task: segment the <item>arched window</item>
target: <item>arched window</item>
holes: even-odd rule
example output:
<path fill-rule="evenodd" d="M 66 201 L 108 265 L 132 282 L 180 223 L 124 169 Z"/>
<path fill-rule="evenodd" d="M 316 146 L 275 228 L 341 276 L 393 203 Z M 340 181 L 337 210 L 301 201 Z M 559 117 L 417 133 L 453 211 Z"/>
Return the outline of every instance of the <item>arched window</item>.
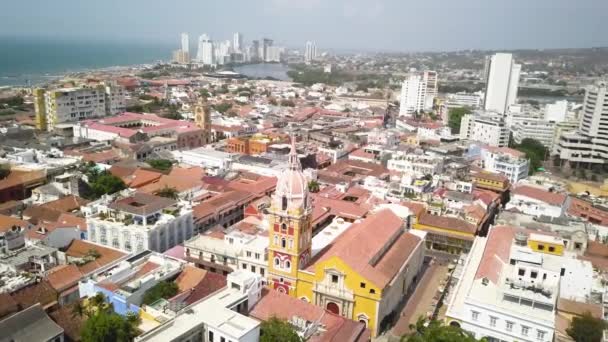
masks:
<path fill-rule="evenodd" d="M 362 323 L 363 323 L 366 328 L 367 328 L 369 320 L 369 318 L 364 314 L 360 314 L 357 316 L 357 320 Z"/>
<path fill-rule="evenodd" d="M 282 198 L 282 210 L 286 210 L 287 208 L 287 198 L 288 197 L 284 196 Z"/>
<path fill-rule="evenodd" d="M 281 226 L 281 231 L 282 233 L 286 233 L 287 231 L 287 227 L 286 223 L 282 223 Z"/>
<path fill-rule="evenodd" d="M 283 238 L 281 240 L 281 246 L 282 248 L 286 248 L 286 240 L 287 239 Z"/>
<path fill-rule="evenodd" d="M 274 238 L 274 245 L 278 245 L 278 236 L 275 235 Z"/>
<path fill-rule="evenodd" d="M 293 239 L 289 239 L 289 248 L 292 249 L 293 249 Z"/>
<path fill-rule="evenodd" d="M 288 260 L 286 260 L 285 263 L 285 268 L 287 269 L 291 269 L 291 262 Z"/>
<path fill-rule="evenodd" d="M 274 265 L 275 267 L 279 267 L 280 263 L 280 261 L 278 257 L 275 257 L 274 260 Z"/>

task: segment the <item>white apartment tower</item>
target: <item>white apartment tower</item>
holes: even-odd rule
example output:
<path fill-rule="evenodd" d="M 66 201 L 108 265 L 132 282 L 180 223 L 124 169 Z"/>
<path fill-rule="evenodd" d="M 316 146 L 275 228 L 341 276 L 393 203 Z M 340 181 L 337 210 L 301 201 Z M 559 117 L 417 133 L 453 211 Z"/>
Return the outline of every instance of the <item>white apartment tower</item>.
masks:
<path fill-rule="evenodd" d="M 316 42 L 308 41 L 306 42 L 305 53 L 305 63 L 308 64 L 312 63 L 312 61 L 316 58 L 317 54 Z"/>
<path fill-rule="evenodd" d="M 490 57 L 487 57 L 486 64 L 486 77 L 485 110 L 503 114 L 507 112 L 509 106 L 516 102 L 519 81 L 521 69 L 521 65 L 514 63 L 512 54 L 506 53 L 498 53 Z"/>
<path fill-rule="evenodd" d="M 437 96 L 437 73 L 434 71 L 425 71 L 422 73 L 410 74 L 407 79 L 403 81 L 400 100 L 400 109 L 399 116 L 411 116 L 417 112 L 432 110 L 434 98 Z"/>
<path fill-rule="evenodd" d="M 182 33 L 181 36 L 181 50 L 186 53 L 189 53 L 189 37 L 188 33 Z"/>
<path fill-rule="evenodd" d="M 600 81 L 596 85 L 587 87 L 586 89 L 583 107 L 581 111 L 579 127 L 577 131 L 562 134 L 557 145 L 554 148 L 554 153 L 558 155 L 561 160 L 578 163 L 599 164 L 607 165 L 608 161 L 608 83 L 605 81 Z"/>
<path fill-rule="evenodd" d="M 212 41 L 207 34 L 204 34 L 199 37 L 199 41 L 197 55 L 197 60 L 205 65 L 215 65 L 214 54 L 214 46 Z"/>
<path fill-rule="evenodd" d="M 235 52 L 241 52 L 241 51 L 243 44 L 243 37 L 241 33 L 237 32 L 235 32 L 233 38 L 233 48 Z"/>

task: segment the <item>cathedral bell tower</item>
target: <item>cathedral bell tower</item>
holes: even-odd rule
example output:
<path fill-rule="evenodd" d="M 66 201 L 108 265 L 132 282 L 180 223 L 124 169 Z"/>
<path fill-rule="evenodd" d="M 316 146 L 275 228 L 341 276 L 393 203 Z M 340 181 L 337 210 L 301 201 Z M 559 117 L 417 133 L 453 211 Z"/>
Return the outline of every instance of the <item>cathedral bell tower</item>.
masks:
<path fill-rule="evenodd" d="M 202 137 L 202 143 L 203 145 L 211 143 L 211 132 L 210 128 L 211 126 L 210 109 L 205 100 L 201 97 L 198 101 L 194 108 L 194 120 L 196 125 L 203 130 Z"/>
<path fill-rule="evenodd" d="M 277 182 L 276 191 L 272 199 L 268 214 L 268 220 L 270 224 L 269 234 L 268 277 L 270 288 L 295 296 L 295 288 L 299 269 L 306 267 L 311 258 L 312 236 L 311 218 L 312 206 L 308 191 L 308 183 L 302 171 L 295 147 L 295 137 L 292 137 L 292 144 L 287 168 L 283 171 Z"/>

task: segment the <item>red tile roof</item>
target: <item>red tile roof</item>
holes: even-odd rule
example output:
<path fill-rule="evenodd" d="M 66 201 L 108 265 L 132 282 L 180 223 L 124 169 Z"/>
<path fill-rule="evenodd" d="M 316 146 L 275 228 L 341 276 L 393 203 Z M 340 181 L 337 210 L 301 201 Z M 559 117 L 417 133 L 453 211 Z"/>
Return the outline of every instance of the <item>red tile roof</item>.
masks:
<path fill-rule="evenodd" d="M 100 255 L 100 257 L 96 259 L 78 267 L 81 272 L 86 275 L 102 267 L 118 260 L 126 256 L 126 253 L 110 248 L 85 241 L 79 240 L 73 240 L 65 252 L 66 256 L 76 258 L 81 258 L 86 257 L 90 250 L 97 251 Z"/>
<path fill-rule="evenodd" d="M 56 200 L 45 203 L 41 205 L 43 207 L 63 212 L 71 212 L 79 209 L 89 203 L 91 201 L 73 195 L 69 195 Z"/>
<path fill-rule="evenodd" d="M 74 265 L 61 265 L 49 270 L 49 274 L 47 276 L 47 280 L 52 287 L 58 292 L 61 292 L 77 284 L 83 276 L 82 272 Z"/>
<path fill-rule="evenodd" d="M 550 192 L 542 189 L 530 186 L 525 185 L 521 185 L 516 187 L 512 191 L 512 195 L 518 195 L 527 197 L 531 198 L 556 206 L 562 206 L 566 200 L 567 196 L 564 194 L 554 192 Z"/>
<path fill-rule="evenodd" d="M 390 282 L 421 241 L 418 236 L 404 231 L 404 222 L 389 209 L 384 209 L 368 217 L 359 223 L 355 223 L 331 244 L 317 255 L 307 270 L 314 271 L 318 264 L 333 257 L 338 257 L 363 277 L 367 279 L 382 289 Z M 382 253 L 386 245 L 391 245 L 387 250 Z"/>
<path fill-rule="evenodd" d="M 227 283 L 226 277 L 220 274 L 211 272 L 207 272 L 203 280 L 201 281 L 192 289 L 190 294 L 184 300 L 187 305 L 194 303 L 225 287 Z"/>
<path fill-rule="evenodd" d="M 188 265 L 184 267 L 182 271 L 175 281 L 178 286 L 180 292 L 189 291 L 195 288 L 207 275 L 207 271 L 193 266 Z"/>
<path fill-rule="evenodd" d="M 264 289 L 262 297 L 255 305 L 250 312 L 250 316 L 263 321 L 276 317 L 282 320 L 290 320 L 296 316 L 310 322 L 319 322 L 324 328 L 320 334 L 315 334 L 307 341 L 316 342 L 366 342 L 370 340 L 370 331 L 361 323 L 353 321 L 327 311 L 320 307 L 282 293 L 272 290 Z"/>
<path fill-rule="evenodd" d="M 441 216 L 424 213 L 418 219 L 418 224 L 449 230 L 457 231 L 470 234 L 475 234 L 477 231 L 477 227 L 461 219 L 453 217 Z"/>

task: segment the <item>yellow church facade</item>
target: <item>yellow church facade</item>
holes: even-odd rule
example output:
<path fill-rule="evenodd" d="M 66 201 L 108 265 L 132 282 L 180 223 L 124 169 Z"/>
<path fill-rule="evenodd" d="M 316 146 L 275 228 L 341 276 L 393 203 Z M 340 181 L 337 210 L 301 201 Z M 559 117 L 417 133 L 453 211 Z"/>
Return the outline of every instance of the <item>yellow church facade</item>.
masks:
<path fill-rule="evenodd" d="M 381 210 L 354 224 L 326 245 L 316 245 L 313 251 L 313 235 L 311 222 L 312 206 L 305 179 L 293 143 L 288 167 L 277 180 L 277 187 L 267 214 L 269 224 L 268 271 L 268 287 L 322 307 L 333 313 L 365 324 L 375 336 L 389 324 L 417 282 L 422 268 L 425 253 L 424 232 L 412 232 L 407 225 L 408 220 L 398 216 L 390 209 Z"/>

